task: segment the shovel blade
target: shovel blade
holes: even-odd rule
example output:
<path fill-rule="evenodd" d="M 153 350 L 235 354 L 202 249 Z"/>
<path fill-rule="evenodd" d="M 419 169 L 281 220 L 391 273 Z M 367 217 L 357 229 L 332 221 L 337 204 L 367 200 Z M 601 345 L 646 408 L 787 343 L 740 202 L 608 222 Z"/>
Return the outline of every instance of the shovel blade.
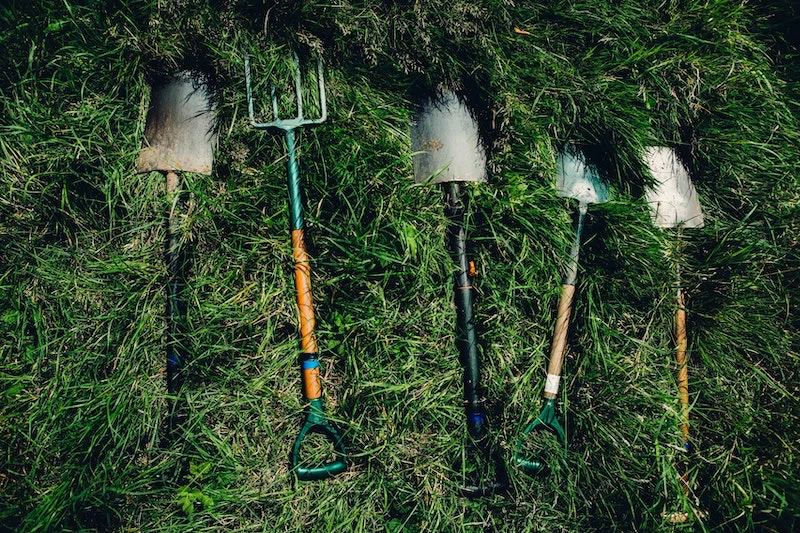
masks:
<path fill-rule="evenodd" d="M 137 172 L 162 171 L 185 171 L 211 175 L 216 137 L 213 122 L 214 112 L 206 85 L 189 72 L 182 72 L 176 77 L 152 89 L 150 106 L 148 110 L 143 145 L 137 163 Z"/>
<path fill-rule="evenodd" d="M 437 99 L 426 102 L 421 112 L 411 122 L 411 140 L 415 183 L 440 183 L 456 181 L 468 182 L 485 182 L 487 178 L 486 173 L 486 151 L 480 140 L 478 125 L 465 104 L 453 92 L 447 92 Z"/>
<path fill-rule="evenodd" d="M 674 149 L 666 147 L 649 147 L 645 154 L 645 161 L 656 183 L 647 189 L 645 196 L 651 210 L 651 218 L 654 225 L 661 228 L 683 227 L 688 228 L 702 227 L 705 223 L 696 191 L 685 165 L 680 161 Z"/>
<path fill-rule="evenodd" d="M 599 175 L 595 167 L 588 164 L 582 150 L 574 146 L 568 146 L 561 149 L 557 157 L 557 187 L 559 196 L 576 199 L 582 205 L 602 203 L 609 201 L 609 193 L 608 188 Z"/>

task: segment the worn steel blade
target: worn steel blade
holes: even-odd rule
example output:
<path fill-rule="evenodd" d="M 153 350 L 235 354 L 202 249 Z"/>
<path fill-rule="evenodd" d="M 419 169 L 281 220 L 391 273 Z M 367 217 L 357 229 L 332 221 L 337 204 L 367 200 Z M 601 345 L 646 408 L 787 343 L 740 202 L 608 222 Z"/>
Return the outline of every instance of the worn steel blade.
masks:
<path fill-rule="evenodd" d="M 587 163 L 582 150 L 575 146 L 566 146 L 560 150 L 557 159 L 557 188 L 559 196 L 576 199 L 582 205 L 607 202 L 610 198 L 608 188 L 599 175 L 595 167 Z"/>
<path fill-rule="evenodd" d="M 447 92 L 437 99 L 427 102 L 420 113 L 411 122 L 411 138 L 413 157 L 414 176 L 417 183 L 439 183 L 455 181 L 468 182 L 483 182 L 487 180 L 486 167 L 487 153 L 480 139 L 478 125 L 465 104 L 453 92 Z"/>
<path fill-rule="evenodd" d="M 648 147 L 645 154 L 645 161 L 654 179 L 654 185 L 646 190 L 646 199 L 651 209 L 651 218 L 654 225 L 661 228 L 670 228 L 680 226 L 684 228 L 698 228 L 704 226 L 704 219 L 695 188 L 692 182 L 688 171 L 677 155 L 674 149 L 667 147 Z"/>
<path fill-rule="evenodd" d="M 216 137 L 213 121 L 214 111 L 205 81 L 189 72 L 183 72 L 174 78 L 152 89 L 150 105 L 147 115 L 144 144 L 137 162 L 137 172 L 162 171 L 184 171 L 211 174 Z"/>

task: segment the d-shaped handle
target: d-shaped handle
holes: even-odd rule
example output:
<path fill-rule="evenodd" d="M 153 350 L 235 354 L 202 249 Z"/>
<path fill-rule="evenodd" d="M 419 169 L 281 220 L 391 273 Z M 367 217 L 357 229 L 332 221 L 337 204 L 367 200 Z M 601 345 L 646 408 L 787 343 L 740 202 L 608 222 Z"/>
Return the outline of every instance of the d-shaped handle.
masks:
<path fill-rule="evenodd" d="M 548 431 L 554 434 L 566 451 L 566 436 L 562 427 L 556 418 L 555 413 L 555 399 L 546 398 L 544 407 L 539 415 L 524 431 L 517 444 L 514 460 L 517 465 L 530 474 L 536 474 L 545 473 L 548 469 L 547 463 L 542 459 L 537 457 L 531 458 L 526 458 L 522 456 L 521 451 L 523 441 L 531 432 Z"/>
<path fill-rule="evenodd" d="M 321 399 L 313 399 L 310 404 L 304 423 L 295 441 L 291 455 L 291 466 L 301 481 L 311 481 L 325 479 L 341 473 L 347 469 L 346 456 L 346 450 L 342 438 L 325 417 Z M 303 441 L 309 433 L 316 433 L 325 436 L 333 445 L 335 454 L 338 456 L 336 460 L 316 467 L 304 467 L 300 465 L 300 453 Z"/>

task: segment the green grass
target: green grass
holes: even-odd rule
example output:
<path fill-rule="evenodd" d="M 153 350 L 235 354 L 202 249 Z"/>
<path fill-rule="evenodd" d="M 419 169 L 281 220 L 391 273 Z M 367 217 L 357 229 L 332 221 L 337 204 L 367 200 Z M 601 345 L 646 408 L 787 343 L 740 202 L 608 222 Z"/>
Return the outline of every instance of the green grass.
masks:
<path fill-rule="evenodd" d="M 17 3 L 1 8 L 0 74 L 0 529 L 11 531 L 668 531 L 672 530 L 791 531 L 798 523 L 800 323 L 795 312 L 800 280 L 796 30 L 789 2 L 556 2 L 538 4 L 482 1 L 281 3 L 268 12 L 258 3 L 59 2 Z M 509 464 L 513 488 L 508 495 L 473 501 L 459 497 L 456 463 L 464 451 L 465 429 L 442 191 L 413 184 L 408 127 L 415 97 L 440 84 L 455 87 L 492 106 L 480 119 L 492 144 L 489 184 L 467 187 L 470 253 L 477 263 L 477 308 L 487 406 L 495 439 L 509 461 L 523 429 L 538 413 L 562 272 L 573 230 L 574 205 L 554 195 L 555 152 L 565 140 L 591 144 L 613 191 L 613 201 L 589 210 L 560 403 L 569 438 L 567 457 L 548 477 L 531 477 Z M 302 413 L 282 140 L 248 127 L 243 68 L 244 50 L 266 75 L 282 73 L 289 46 L 322 52 L 327 64 L 329 121 L 298 136 L 327 412 L 346 438 L 351 460 L 347 474 L 317 483 L 297 482 L 287 463 Z M 220 141 L 213 176 L 183 175 L 192 202 L 182 218 L 183 244 L 193 250 L 188 294 L 190 351 L 186 385 L 177 399 L 168 397 L 165 384 L 165 214 L 168 208 L 161 173 L 134 174 L 152 77 L 182 67 L 213 69 Z M 643 148 L 654 143 L 681 144 L 706 213 L 706 227 L 677 234 L 652 228 L 641 194 L 647 178 L 640 161 Z M 694 490 L 684 498 L 675 466 L 683 459 L 671 329 L 677 257 L 689 307 L 691 430 L 696 451 L 687 458 Z M 188 417 L 180 432 L 167 436 L 167 414 L 174 400 Z M 688 526 L 668 526 L 662 514 L 678 510 L 705 514 Z"/>

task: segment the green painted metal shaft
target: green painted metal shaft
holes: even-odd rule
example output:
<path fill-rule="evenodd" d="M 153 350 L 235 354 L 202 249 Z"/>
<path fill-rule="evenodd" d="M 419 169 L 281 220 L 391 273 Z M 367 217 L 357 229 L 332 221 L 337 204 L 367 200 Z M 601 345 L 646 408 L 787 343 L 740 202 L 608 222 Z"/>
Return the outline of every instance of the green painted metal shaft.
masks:
<path fill-rule="evenodd" d="M 294 129 L 288 129 L 284 132 L 288 158 L 287 162 L 288 178 L 289 207 L 290 211 L 290 230 L 304 229 L 304 224 L 299 171 L 299 167 L 296 155 Z"/>
<path fill-rule="evenodd" d="M 564 285 L 575 285 L 576 281 L 582 233 L 587 212 L 587 204 L 580 204 L 578 212 L 578 218 L 576 230 L 570 252 L 569 264 L 564 277 L 563 282 Z"/>

